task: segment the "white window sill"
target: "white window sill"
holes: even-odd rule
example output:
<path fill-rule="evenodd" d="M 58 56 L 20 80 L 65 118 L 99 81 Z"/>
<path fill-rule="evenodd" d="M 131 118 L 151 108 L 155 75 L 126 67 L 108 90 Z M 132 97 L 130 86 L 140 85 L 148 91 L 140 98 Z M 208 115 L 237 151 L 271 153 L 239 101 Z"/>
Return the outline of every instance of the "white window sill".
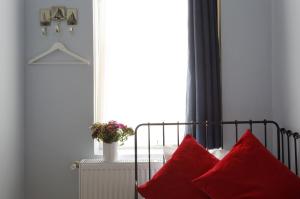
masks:
<path fill-rule="evenodd" d="M 118 157 L 117 161 L 128 162 L 133 162 L 135 161 L 135 157 L 133 153 L 132 155 L 118 155 Z M 163 160 L 163 155 L 153 154 L 151 154 L 151 162 L 162 162 Z M 138 162 L 148 162 L 148 155 L 139 155 L 138 158 Z M 96 158 L 100 160 L 103 160 L 103 155 L 97 155 Z"/>
<path fill-rule="evenodd" d="M 118 160 L 123 161 L 133 161 L 134 163 L 135 158 L 135 154 L 134 147 L 125 147 L 123 146 L 118 148 Z M 161 146 L 151 146 L 151 152 L 150 159 L 151 157 L 151 162 L 159 162 L 163 161 L 163 147 Z M 139 147 L 138 150 L 138 161 L 148 161 L 149 156 L 148 153 L 148 148 L 146 147 Z M 101 147 L 97 148 L 99 149 L 95 148 L 94 153 L 95 156 L 96 154 L 97 159 L 103 159 L 103 148 Z"/>

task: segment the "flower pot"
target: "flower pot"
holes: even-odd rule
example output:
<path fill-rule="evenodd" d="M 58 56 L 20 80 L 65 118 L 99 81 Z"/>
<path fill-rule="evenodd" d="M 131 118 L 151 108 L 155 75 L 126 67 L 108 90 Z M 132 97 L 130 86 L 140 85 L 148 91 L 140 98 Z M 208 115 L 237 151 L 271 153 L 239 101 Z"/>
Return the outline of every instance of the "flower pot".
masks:
<path fill-rule="evenodd" d="M 114 143 L 103 143 L 103 159 L 104 161 L 113 162 L 117 160 L 118 158 L 118 143 L 116 142 L 112 142 Z"/>

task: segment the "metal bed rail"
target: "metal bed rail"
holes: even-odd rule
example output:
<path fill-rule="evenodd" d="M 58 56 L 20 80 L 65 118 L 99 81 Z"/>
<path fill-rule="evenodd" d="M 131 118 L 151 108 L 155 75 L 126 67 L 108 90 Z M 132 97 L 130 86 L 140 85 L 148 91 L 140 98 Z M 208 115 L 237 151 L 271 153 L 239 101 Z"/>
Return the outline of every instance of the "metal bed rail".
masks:
<path fill-rule="evenodd" d="M 281 162 L 286 163 L 285 152 L 287 148 L 287 165 L 290 170 L 291 168 L 291 156 L 290 143 L 293 139 L 294 151 L 295 172 L 298 176 L 298 153 L 297 140 L 300 139 L 300 134 L 280 127 L 277 122 L 270 120 L 255 120 L 241 121 L 236 120 L 232 121 L 221 121 L 217 122 L 213 121 L 191 122 L 184 122 L 164 123 L 166 122 L 158 123 L 143 123 L 138 125 L 135 130 L 135 136 L 134 140 L 135 144 L 134 151 L 135 149 L 135 198 L 138 198 L 137 186 L 138 188 L 138 132 L 141 127 L 147 127 L 147 134 L 148 166 L 148 178 L 150 181 L 151 175 L 151 127 L 157 126 L 161 127 L 162 139 L 162 145 L 165 146 L 165 128 L 168 126 L 176 126 L 177 146 L 180 142 L 180 126 L 192 127 L 192 131 L 193 137 L 196 137 L 196 128 L 204 128 L 204 146 L 205 148 L 208 142 L 207 138 L 209 128 L 212 126 L 219 126 L 220 128 L 221 147 L 224 148 L 224 129 L 223 129 L 225 125 L 233 125 L 235 133 L 235 139 L 234 137 L 235 144 L 238 140 L 239 134 L 239 125 L 247 125 L 252 133 L 253 129 L 253 125 L 258 125 L 263 126 L 263 136 L 264 140 L 263 143 L 266 148 L 268 147 L 268 126 L 273 126 L 276 136 L 276 144 L 277 142 L 276 151 L 277 157 Z M 286 139 L 287 146 L 286 147 L 284 139 Z"/>

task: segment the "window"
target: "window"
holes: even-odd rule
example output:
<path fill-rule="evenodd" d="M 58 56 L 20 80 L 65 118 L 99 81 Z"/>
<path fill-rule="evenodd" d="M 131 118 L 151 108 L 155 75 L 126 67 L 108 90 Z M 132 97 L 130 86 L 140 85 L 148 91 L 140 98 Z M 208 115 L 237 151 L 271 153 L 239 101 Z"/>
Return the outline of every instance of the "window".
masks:
<path fill-rule="evenodd" d="M 187 1 L 177 0 L 95 0 L 94 12 L 95 70 L 95 120 L 103 122 L 114 120 L 124 123 L 134 128 L 141 122 L 164 122 L 185 121 L 186 93 L 186 77 L 188 54 Z M 121 147 L 129 149 L 133 146 L 133 138 L 131 138 Z M 147 136 L 142 134 L 138 138 L 141 146 L 146 142 Z M 157 136 L 152 136 L 152 143 L 159 145 L 161 142 Z M 176 143 L 176 136 L 170 136 L 167 142 Z M 98 145 L 96 141 L 95 148 L 95 153 L 99 154 Z"/>

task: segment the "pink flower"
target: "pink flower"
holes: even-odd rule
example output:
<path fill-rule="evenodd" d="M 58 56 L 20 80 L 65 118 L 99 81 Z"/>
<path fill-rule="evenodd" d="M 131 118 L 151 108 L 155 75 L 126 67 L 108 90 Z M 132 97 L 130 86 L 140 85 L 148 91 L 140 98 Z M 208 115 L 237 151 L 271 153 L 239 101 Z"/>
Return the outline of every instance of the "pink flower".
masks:
<path fill-rule="evenodd" d="M 134 132 L 132 128 L 129 128 L 125 125 L 112 120 L 107 123 L 96 123 L 94 124 L 90 127 L 92 132 L 92 138 L 95 139 L 100 140 L 106 143 L 110 143 L 114 142 L 121 141 L 122 144 L 126 141 L 128 137 L 134 134 Z"/>
<path fill-rule="evenodd" d="M 118 126 L 118 128 L 125 129 L 123 128 L 127 128 L 127 126 L 121 123 L 119 123 Z"/>

